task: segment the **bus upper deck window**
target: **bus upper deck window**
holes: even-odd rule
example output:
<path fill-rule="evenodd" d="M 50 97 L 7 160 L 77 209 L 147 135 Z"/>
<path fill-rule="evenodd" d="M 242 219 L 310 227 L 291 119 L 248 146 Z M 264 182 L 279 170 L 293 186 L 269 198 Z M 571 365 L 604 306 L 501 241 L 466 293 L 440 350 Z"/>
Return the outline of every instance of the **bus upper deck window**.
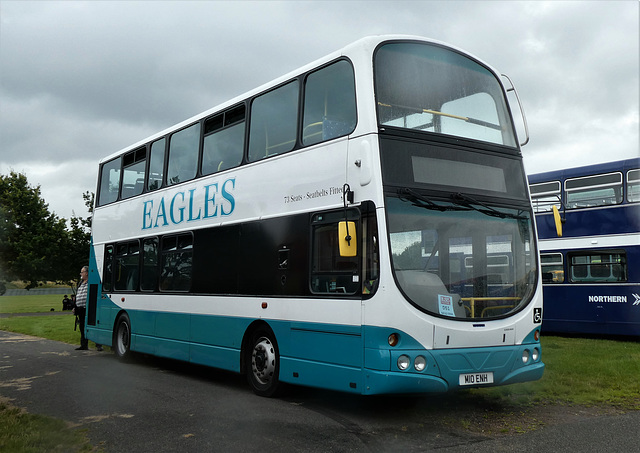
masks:
<path fill-rule="evenodd" d="M 167 184 L 170 185 L 176 184 L 193 179 L 196 175 L 199 149 L 200 131 L 200 124 L 196 123 L 173 134 L 170 139 L 169 150 L 169 155 L 167 175 Z"/>
<path fill-rule="evenodd" d="M 565 189 L 568 209 L 582 208 L 598 206 L 602 206 L 618 204 L 622 202 L 622 196 L 623 184 L 622 173 L 617 172 L 615 173 L 604 174 L 568 179 L 565 182 Z"/>
<path fill-rule="evenodd" d="M 249 148 L 248 155 L 249 161 L 256 161 L 266 157 L 290 151 L 295 147 L 296 141 L 298 98 L 298 82 L 294 81 L 264 94 L 254 99 L 251 106 L 249 141 Z"/>
<path fill-rule="evenodd" d="M 123 160 L 123 172 L 121 192 L 121 198 L 123 199 L 138 195 L 142 193 L 144 186 L 146 162 L 146 147 L 142 147 L 134 151 L 132 151 L 124 155 Z"/>
<path fill-rule="evenodd" d="M 150 155 L 149 170 L 147 182 L 147 190 L 154 190 L 159 189 L 162 185 L 164 166 L 165 146 L 166 140 L 163 138 L 152 143 L 150 150 Z"/>
<path fill-rule="evenodd" d="M 116 158 L 102 165 L 100 181 L 98 203 L 101 206 L 116 201 L 118 196 L 120 182 L 121 158 Z"/>
<path fill-rule="evenodd" d="M 627 200 L 630 202 L 636 202 L 640 201 L 640 172 L 639 168 L 634 170 L 630 170 L 627 174 Z"/>
<path fill-rule="evenodd" d="M 206 175 L 232 168 L 241 164 L 244 150 L 245 124 L 245 106 L 241 105 L 224 112 L 216 115 L 210 118 L 205 121 L 204 132 L 203 155 L 201 173 Z"/>
<path fill-rule="evenodd" d="M 310 145 L 348 134 L 352 132 L 356 124 L 356 105 L 354 75 L 352 65 L 344 59 L 308 75 L 305 85 L 304 111 L 302 137 L 303 145 Z"/>

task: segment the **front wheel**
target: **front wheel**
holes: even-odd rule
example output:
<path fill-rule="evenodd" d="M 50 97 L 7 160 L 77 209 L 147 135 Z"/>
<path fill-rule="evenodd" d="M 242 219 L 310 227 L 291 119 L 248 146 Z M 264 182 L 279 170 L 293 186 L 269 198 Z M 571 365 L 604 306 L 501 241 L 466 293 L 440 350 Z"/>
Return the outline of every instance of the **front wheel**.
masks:
<path fill-rule="evenodd" d="M 131 334 L 131 324 L 128 315 L 122 314 L 118 319 L 114 333 L 113 349 L 114 349 L 116 355 L 121 359 L 125 360 L 129 358 L 131 354 L 130 348 Z"/>
<path fill-rule="evenodd" d="M 280 363 L 279 352 L 275 336 L 269 328 L 262 327 L 253 332 L 251 339 L 250 348 L 247 352 L 247 375 L 248 381 L 255 393 L 260 396 L 271 397 L 277 392 L 279 385 L 279 373 Z"/>

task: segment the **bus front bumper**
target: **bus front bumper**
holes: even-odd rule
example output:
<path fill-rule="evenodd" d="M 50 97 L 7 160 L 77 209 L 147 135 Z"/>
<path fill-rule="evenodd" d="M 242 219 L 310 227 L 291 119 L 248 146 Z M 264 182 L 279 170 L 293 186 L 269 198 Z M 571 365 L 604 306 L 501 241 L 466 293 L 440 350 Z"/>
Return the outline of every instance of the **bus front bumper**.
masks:
<path fill-rule="evenodd" d="M 363 394 L 369 395 L 382 394 L 409 394 L 440 393 L 458 390 L 466 387 L 471 388 L 498 386 L 537 380 L 541 378 L 545 367 L 544 363 L 540 362 L 513 371 L 499 380 L 488 384 L 460 385 L 460 375 L 465 373 L 452 372 L 447 374 L 451 376 L 449 380 L 437 376 L 405 372 L 397 372 L 370 370 L 365 370 Z"/>

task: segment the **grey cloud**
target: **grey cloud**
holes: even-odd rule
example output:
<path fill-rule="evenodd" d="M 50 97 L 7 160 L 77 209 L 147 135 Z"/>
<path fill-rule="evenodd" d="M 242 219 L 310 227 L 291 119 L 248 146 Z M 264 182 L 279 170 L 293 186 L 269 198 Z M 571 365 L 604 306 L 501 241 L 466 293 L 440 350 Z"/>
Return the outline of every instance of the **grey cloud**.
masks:
<path fill-rule="evenodd" d="M 532 133 L 531 143 L 523 150 L 528 169 L 536 171 L 602 160 L 605 147 L 616 147 L 603 158 L 638 154 L 638 3 L 626 1 L 509 2 L 501 1 L 441 2 L 435 1 L 363 2 L 357 1 L 257 2 L 2 2 L 0 6 L 0 172 L 28 167 L 35 176 L 27 175 L 32 183 L 54 184 L 56 171 L 68 171 L 55 167 L 83 156 L 72 168 L 86 175 L 68 183 L 77 194 L 75 212 L 85 212 L 80 193 L 93 189 L 98 160 L 124 147 L 256 87 L 366 35 L 393 33 L 422 35 L 454 44 L 472 53 L 513 78 L 525 106 Z M 52 208 L 68 216 L 68 194 L 42 186 Z M 574 157 L 566 161 L 550 158 L 551 153 Z"/>

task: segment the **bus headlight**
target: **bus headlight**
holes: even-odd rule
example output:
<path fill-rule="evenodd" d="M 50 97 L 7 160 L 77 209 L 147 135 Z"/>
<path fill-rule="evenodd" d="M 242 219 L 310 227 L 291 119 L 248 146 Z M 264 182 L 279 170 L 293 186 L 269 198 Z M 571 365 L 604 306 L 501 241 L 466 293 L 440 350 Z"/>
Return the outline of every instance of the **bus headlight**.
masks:
<path fill-rule="evenodd" d="M 409 366 L 411 362 L 410 357 L 407 357 L 409 356 L 403 354 L 399 357 L 397 361 L 397 365 L 400 370 L 406 370 Z"/>
<path fill-rule="evenodd" d="M 522 354 L 522 361 L 524 364 L 528 363 L 528 362 L 530 358 L 530 351 L 525 349 Z"/>
<path fill-rule="evenodd" d="M 538 349 L 536 348 L 534 348 L 532 354 L 531 359 L 532 357 L 532 361 L 538 361 L 539 357 L 540 357 L 540 353 Z"/>
<path fill-rule="evenodd" d="M 420 372 L 424 370 L 426 367 L 426 360 L 424 356 L 417 356 L 414 362 L 414 366 L 415 370 Z"/>

